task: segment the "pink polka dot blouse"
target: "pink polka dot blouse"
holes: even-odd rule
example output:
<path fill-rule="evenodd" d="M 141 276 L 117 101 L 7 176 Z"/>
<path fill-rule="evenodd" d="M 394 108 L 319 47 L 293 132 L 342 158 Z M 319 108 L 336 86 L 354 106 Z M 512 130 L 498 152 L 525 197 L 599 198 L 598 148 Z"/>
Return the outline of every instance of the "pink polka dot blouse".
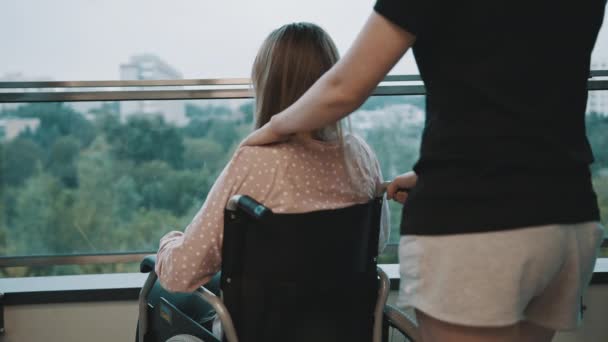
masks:
<path fill-rule="evenodd" d="M 221 250 L 223 234 L 224 209 L 229 199 L 236 194 L 248 195 L 278 213 L 297 213 L 340 208 L 367 201 L 378 194 L 383 179 L 375 154 L 363 140 L 350 134 L 345 136 L 343 147 L 337 142 L 323 142 L 307 138 L 297 137 L 283 143 L 264 146 L 240 147 L 236 152 L 211 189 L 203 205 L 184 232 L 172 231 L 161 238 L 157 255 L 156 272 L 163 287 L 173 292 L 190 292 L 209 281 L 221 267 Z M 380 240 L 381 250 L 388 238 L 389 225 L 388 205 L 384 200 Z"/>

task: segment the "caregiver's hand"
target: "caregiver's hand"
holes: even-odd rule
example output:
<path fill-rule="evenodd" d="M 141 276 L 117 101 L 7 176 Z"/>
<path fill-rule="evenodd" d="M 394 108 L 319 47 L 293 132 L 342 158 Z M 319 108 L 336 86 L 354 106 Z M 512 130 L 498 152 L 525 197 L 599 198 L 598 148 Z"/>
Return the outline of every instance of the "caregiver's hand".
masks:
<path fill-rule="evenodd" d="M 387 198 L 392 199 L 401 203 L 402 204 L 405 202 L 408 196 L 408 191 L 416 185 L 417 179 L 417 175 L 412 171 L 411 171 L 398 176 L 391 182 L 387 188 Z"/>
<path fill-rule="evenodd" d="M 268 122 L 267 124 L 249 134 L 241 143 L 241 146 L 251 146 L 264 145 L 283 141 L 288 139 L 289 135 L 281 135 L 277 134 L 273 131 L 271 126 L 271 122 Z"/>

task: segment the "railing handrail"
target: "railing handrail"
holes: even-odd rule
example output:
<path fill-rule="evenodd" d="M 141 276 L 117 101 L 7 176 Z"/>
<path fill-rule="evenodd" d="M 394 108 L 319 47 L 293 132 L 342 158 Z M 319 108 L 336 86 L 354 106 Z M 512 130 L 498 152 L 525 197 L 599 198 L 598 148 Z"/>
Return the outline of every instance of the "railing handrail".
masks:
<path fill-rule="evenodd" d="M 252 84 L 250 78 L 218 78 L 216 79 L 176 79 L 154 80 L 102 80 L 80 81 L 4 81 L 0 82 L 0 88 L 11 89 L 30 89 L 59 88 L 90 88 L 109 87 L 113 88 L 122 87 L 164 87 L 187 86 L 215 86 L 238 85 L 243 86 Z M 389 75 L 384 78 L 382 82 L 406 82 L 421 81 L 420 75 L 416 74 L 402 74 L 398 75 Z M 589 78 L 600 77 L 608 77 L 608 70 L 591 70 Z"/>
<path fill-rule="evenodd" d="M 18 91 L 4 92 L 0 91 L 0 103 L 57 102 L 108 101 L 168 100 L 232 99 L 239 99 L 252 98 L 254 94 L 249 84 L 249 79 L 243 78 L 227 78 L 223 79 L 158 80 L 114 81 L 19 82 L 0 82 L 0 89 L 14 89 Z M 388 75 L 372 94 L 377 96 L 394 95 L 423 95 L 427 93 L 419 75 Z M 596 77 L 608 77 L 608 70 L 595 70 L 590 73 L 588 84 L 588 90 L 608 90 L 608 80 L 602 79 L 592 79 Z M 99 89 L 83 91 L 79 88 L 99 88 Z M 126 90 L 122 87 L 139 87 L 134 90 Z M 178 87 L 173 89 L 157 89 L 157 87 Z M 183 89 L 190 86 L 199 87 L 199 89 Z M 403 82 L 416 82 L 413 84 L 403 84 Z M 31 90 L 49 89 L 45 91 L 33 91 Z M 69 89 L 57 91 L 59 89 Z"/>
<path fill-rule="evenodd" d="M 162 87 L 185 86 L 212 86 L 235 85 L 250 85 L 251 81 L 247 78 L 224 78 L 220 79 L 175 79 L 153 80 L 101 80 L 79 81 L 6 81 L 0 82 L 0 88 L 20 88 L 27 89 L 32 88 L 36 89 L 47 88 L 88 88 L 109 87 L 113 88 L 120 87 Z"/>
<path fill-rule="evenodd" d="M 590 78 L 597 77 L 608 77 L 608 70 L 591 70 L 590 73 Z"/>
<path fill-rule="evenodd" d="M 133 251 L 129 252 L 97 253 L 68 254 L 46 255 L 0 256 L 0 268 L 15 267 L 36 266 L 74 265 L 93 264 L 106 264 L 121 263 L 140 262 L 146 255 L 155 254 L 157 251 Z"/>
<path fill-rule="evenodd" d="M 252 89 L 237 88 L 231 89 L 223 89 L 204 89 L 188 90 L 182 89 L 160 90 L 148 90 L 126 91 L 122 90 L 102 91 L 87 91 L 35 92 L 0 92 L 0 103 L 56 102 L 112 101 L 166 100 L 191 100 L 214 99 L 242 99 L 253 98 L 253 93 Z M 393 85 L 391 86 L 380 86 L 376 88 L 372 95 L 380 96 L 387 95 L 424 95 L 426 92 L 424 85 Z M 600 87 L 608 89 L 608 81 L 596 81 L 606 83 Z"/>
<path fill-rule="evenodd" d="M 0 82 L 0 88 L 28 89 L 59 88 L 90 88 L 109 87 L 113 88 L 124 87 L 164 87 L 187 86 L 218 86 L 235 85 L 244 86 L 252 84 L 250 78 L 219 78 L 217 79 L 183 79 L 149 80 L 102 80 L 80 81 L 4 81 Z M 420 75 L 409 74 L 407 75 L 392 75 L 386 76 L 383 82 L 398 82 L 421 81 Z"/>

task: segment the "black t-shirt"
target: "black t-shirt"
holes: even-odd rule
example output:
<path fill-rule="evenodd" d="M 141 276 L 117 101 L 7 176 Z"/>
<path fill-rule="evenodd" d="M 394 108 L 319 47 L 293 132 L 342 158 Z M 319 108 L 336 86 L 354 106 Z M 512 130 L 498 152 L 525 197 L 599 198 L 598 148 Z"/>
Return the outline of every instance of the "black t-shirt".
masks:
<path fill-rule="evenodd" d="M 426 119 L 419 159 L 414 169 L 420 177 L 417 186 L 411 191 L 403 213 L 402 234 L 430 235 L 490 231 L 557 223 L 572 223 L 599 220 L 599 212 L 589 169 L 593 156 L 585 133 L 585 111 L 591 54 L 603 18 L 606 0 L 565 1 L 561 0 L 474 0 L 452 1 L 422 0 L 378 0 L 375 6 L 376 12 L 416 36 L 413 51 L 422 78 L 426 87 Z"/>

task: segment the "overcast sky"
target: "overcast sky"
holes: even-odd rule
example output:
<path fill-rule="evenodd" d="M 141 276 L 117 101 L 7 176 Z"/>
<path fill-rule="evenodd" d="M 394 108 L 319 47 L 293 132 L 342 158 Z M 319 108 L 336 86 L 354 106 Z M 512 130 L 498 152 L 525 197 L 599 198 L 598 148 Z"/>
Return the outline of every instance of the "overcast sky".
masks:
<path fill-rule="evenodd" d="M 20 73 L 29 78 L 47 77 L 56 80 L 98 80 L 119 78 L 119 65 L 128 61 L 131 55 L 146 53 L 156 54 L 183 74 L 185 78 L 248 77 L 252 61 L 261 42 L 271 30 L 285 23 L 296 21 L 312 21 L 324 27 L 335 40 L 341 52 L 345 51 L 372 10 L 374 0 L 142 0 L 0 0 L 0 77 L 8 73 Z M 418 73 L 411 52 L 392 72 L 401 74 Z M 605 25 L 595 52 L 604 60 L 608 60 L 608 30 Z"/>

